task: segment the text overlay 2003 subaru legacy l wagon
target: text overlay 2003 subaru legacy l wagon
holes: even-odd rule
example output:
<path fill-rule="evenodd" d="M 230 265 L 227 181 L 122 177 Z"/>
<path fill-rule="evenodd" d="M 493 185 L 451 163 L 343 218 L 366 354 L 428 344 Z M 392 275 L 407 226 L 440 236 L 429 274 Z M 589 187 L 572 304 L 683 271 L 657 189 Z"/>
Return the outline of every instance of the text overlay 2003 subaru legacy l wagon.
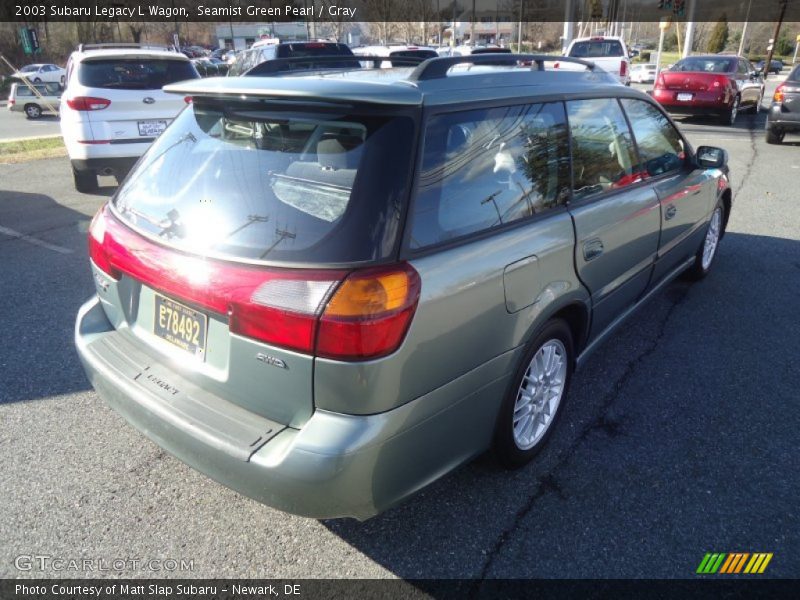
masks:
<path fill-rule="evenodd" d="M 81 308 L 76 325 L 76 345 L 94 388 L 128 421 L 169 452 L 218 481 L 268 505 L 305 516 L 370 518 L 490 447 L 505 466 L 524 465 L 543 447 L 558 416 L 574 369 L 636 307 L 681 272 L 700 279 L 711 266 L 731 208 L 725 151 L 705 146 L 695 152 L 654 100 L 588 65 L 585 71 L 544 70 L 545 56 L 504 56 L 528 67 L 488 65 L 496 56 L 434 58 L 414 68 L 356 70 L 275 78 L 232 78 L 179 83 L 166 89 L 194 99 L 152 146 L 90 227 L 89 246 L 97 294 Z M 473 69 L 449 68 L 474 62 Z"/>

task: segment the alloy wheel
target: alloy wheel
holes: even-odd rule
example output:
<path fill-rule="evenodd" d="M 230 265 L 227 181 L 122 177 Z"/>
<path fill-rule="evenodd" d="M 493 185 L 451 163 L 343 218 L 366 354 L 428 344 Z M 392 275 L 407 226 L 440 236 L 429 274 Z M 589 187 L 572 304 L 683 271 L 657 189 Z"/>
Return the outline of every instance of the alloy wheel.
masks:
<path fill-rule="evenodd" d="M 703 270 L 707 270 L 710 266 L 716 252 L 718 245 L 721 227 L 722 212 L 719 206 L 714 210 L 707 232 L 703 249 L 702 261 L 701 263 Z"/>
<path fill-rule="evenodd" d="M 560 339 L 550 339 L 541 346 L 531 359 L 517 394 L 513 417 L 513 436 L 516 446 L 521 450 L 528 450 L 537 444 L 543 437 L 552 423 L 564 393 L 567 374 L 567 351 Z"/>

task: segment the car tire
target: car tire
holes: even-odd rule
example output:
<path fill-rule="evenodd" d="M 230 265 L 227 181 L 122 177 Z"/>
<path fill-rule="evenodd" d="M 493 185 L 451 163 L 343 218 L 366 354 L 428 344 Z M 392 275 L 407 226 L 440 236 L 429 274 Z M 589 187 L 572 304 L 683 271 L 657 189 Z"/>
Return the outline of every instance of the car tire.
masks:
<path fill-rule="evenodd" d="M 493 449 L 496 460 L 505 468 L 512 469 L 522 467 L 533 459 L 546 444 L 562 412 L 574 366 L 574 347 L 570 328 L 563 319 L 554 319 L 548 322 L 529 344 L 503 401 L 496 426 Z M 535 384 L 531 379 L 537 379 L 540 386 Z"/>
<path fill-rule="evenodd" d="M 752 112 L 756 115 L 760 113 L 763 100 L 764 96 L 764 90 L 762 89 L 760 93 L 756 103 L 752 110 Z"/>
<path fill-rule="evenodd" d="M 706 230 L 706 234 L 695 256 L 695 260 L 685 273 L 686 278 L 692 281 L 698 281 L 706 277 L 710 271 L 717 253 L 719 243 L 724 231 L 725 215 L 725 209 L 722 202 L 718 200 Z"/>
<path fill-rule="evenodd" d="M 784 133 L 767 127 L 765 134 L 765 140 L 767 144 L 781 144 L 784 137 Z"/>
<path fill-rule="evenodd" d="M 37 119 L 41 117 L 42 113 L 41 109 L 38 105 L 34 104 L 28 104 L 24 106 L 24 111 L 28 119 Z"/>
<path fill-rule="evenodd" d="M 736 95 L 731 106 L 723 115 L 722 119 L 722 123 L 729 126 L 733 126 L 735 123 L 739 108 L 740 100 L 740 96 Z"/>
<path fill-rule="evenodd" d="M 96 174 L 92 171 L 80 171 L 72 167 L 73 177 L 76 190 L 82 193 L 92 193 L 98 191 L 98 179 Z"/>
<path fill-rule="evenodd" d="M 33 79 L 33 83 L 40 83 L 42 82 L 41 78 L 37 77 Z"/>

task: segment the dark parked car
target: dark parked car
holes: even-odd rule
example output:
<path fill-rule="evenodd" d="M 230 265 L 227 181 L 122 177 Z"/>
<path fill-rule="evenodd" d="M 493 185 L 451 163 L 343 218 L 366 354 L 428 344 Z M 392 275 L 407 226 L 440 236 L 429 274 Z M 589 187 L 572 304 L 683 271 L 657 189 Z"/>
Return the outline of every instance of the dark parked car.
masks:
<path fill-rule="evenodd" d="M 331 68 L 351 68 L 359 65 L 354 61 L 329 62 L 328 57 L 353 57 L 353 53 L 347 45 L 333 42 L 282 42 L 266 40 L 261 42 L 257 42 L 249 49 L 238 54 L 235 61 L 229 68 L 228 75 L 232 77 L 247 74 L 258 75 L 258 71 L 249 72 L 260 65 L 278 59 L 300 58 L 304 59 L 319 58 L 324 59 L 316 63 L 312 61 L 292 64 L 284 64 L 277 68 L 284 70 Z M 265 67 L 264 72 L 274 72 L 271 68 Z"/>
<path fill-rule="evenodd" d="M 88 242 L 96 295 L 80 308 L 75 329 L 76 346 L 91 383 L 124 418 L 172 454 L 220 482 L 269 505 L 305 516 L 370 518 L 492 447 L 501 464 L 512 469 L 531 461 L 545 445 L 562 413 L 573 371 L 639 307 L 681 273 L 698 280 L 710 272 L 732 208 L 726 153 L 722 148 L 693 147 L 655 101 L 588 62 L 564 57 L 504 54 L 510 61 L 536 63 L 536 68 L 491 67 L 496 55 L 431 58 L 415 68 L 365 69 L 358 72 L 303 72 L 267 81 L 256 76 L 188 81 L 167 86 L 165 91 L 193 99 L 139 161 L 134 171 L 92 220 Z M 544 69 L 553 60 L 584 66 L 584 70 Z M 710 286 L 703 291 L 716 306 L 727 301 Z"/>
<path fill-rule="evenodd" d="M 770 63 L 770 68 L 768 72 L 778 74 L 783 70 L 784 64 L 782 60 L 777 59 L 773 59 Z M 764 72 L 765 60 L 760 60 L 755 66 L 758 71 Z"/>
<path fill-rule="evenodd" d="M 723 123 L 733 125 L 740 109 L 747 109 L 758 113 L 764 93 L 764 83 L 763 78 L 746 58 L 735 56 L 706 55 L 683 58 L 668 69 L 661 72 L 656 80 L 653 91 L 653 97 L 670 113 L 688 115 L 718 115 Z"/>
<path fill-rule="evenodd" d="M 777 144 L 783 141 L 785 133 L 800 131 L 800 65 L 796 65 L 787 77 L 785 81 L 779 84 L 774 93 L 767 117 L 766 128 L 766 142 L 772 144 Z"/>

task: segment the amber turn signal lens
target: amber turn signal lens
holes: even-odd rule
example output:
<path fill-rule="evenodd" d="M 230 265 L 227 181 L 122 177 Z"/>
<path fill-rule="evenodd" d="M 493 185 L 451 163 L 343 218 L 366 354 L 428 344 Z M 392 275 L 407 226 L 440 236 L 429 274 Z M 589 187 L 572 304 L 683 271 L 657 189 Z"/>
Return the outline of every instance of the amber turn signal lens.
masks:
<path fill-rule="evenodd" d="M 328 304 L 325 310 L 326 316 L 339 317 L 360 317 L 374 315 L 389 312 L 405 306 L 411 289 L 408 273 L 401 271 L 395 271 L 368 277 L 352 276 L 344 281 Z"/>

